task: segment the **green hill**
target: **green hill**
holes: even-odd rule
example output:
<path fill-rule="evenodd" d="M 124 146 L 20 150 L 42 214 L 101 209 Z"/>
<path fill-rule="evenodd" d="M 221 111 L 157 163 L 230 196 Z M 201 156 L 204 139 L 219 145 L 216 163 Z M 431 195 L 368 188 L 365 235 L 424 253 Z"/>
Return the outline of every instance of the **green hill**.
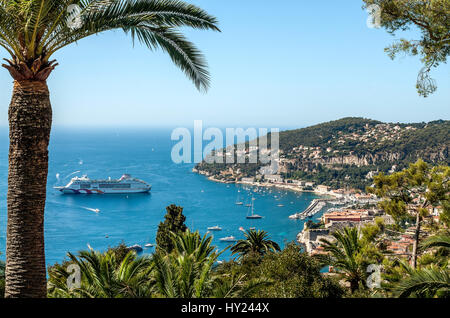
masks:
<path fill-rule="evenodd" d="M 387 123 L 361 118 L 345 118 L 338 120 L 300 129 L 280 132 L 280 167 L 278 173 L 287 179 L 311 181 L 337 188 L 349 186 L 362 189 L 371 182 L 371 178 L 375 173 L 397 171 L 420 158 L 434 164 L 449 164 L 450 130 L 450 121 L 441 120 L 427 123 L 415 123 L 411 124 L 395 123 Z M 196 167 L 201 172 L 226 181 L 238 181 L 244 177 L 256 177 L 262 164 L 208 164 L 203 162 Z"/>

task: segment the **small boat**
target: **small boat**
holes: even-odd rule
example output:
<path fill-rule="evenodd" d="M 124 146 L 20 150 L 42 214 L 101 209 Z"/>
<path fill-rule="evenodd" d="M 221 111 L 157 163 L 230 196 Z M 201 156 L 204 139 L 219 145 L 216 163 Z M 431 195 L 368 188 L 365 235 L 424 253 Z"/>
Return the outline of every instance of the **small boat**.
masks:
<path fill-rule="evenodd" d="M 251 215 L 247 215 L 247 217 L 245 218 L 250 219 L 262 219 L 263 217 L 257 214 L 254 214 L 254 206 L 252 201 L 251 211 Z"/>
<path fill-rule="evenodd" d="M 149 248 L 154 247 L 154 244 L 149 243 L 144 245 L 146 246 L 144 247 Z"/>
<path fill-rule="evenodd" d="M 254 227 L 250 227 L 250 231 L 251 230 L 253 231 L 257 229 Z"/>
<path fill-rule="evenodd" d="M 210 231 L 222 231 L 222 228 L 221 227 L 217 225 L 217 226 L 210 227 L 206 228 Z"/>
<path fill-rule="evenodd" d="M 252 214 L 254 215 L 247 216 L 247 219 L 261 219 L 264 217 L 256 214 Z"/>
<path fill-rule="evenodd" d="M 133 250 L 138 253 L 140 253 L 144 250 L 143 249 L 140 245 L 136 244 L 135 245 L 127 247 L 129 250 Z"/>
<path fill-rule="evenodd" d="M 220 241 L 223 242 L 235 242 L 238 240 L 233 236 L 229 236 L 227 237 L 221 238 Z"/>
<path fill-rule="evenodd" d="M 279 207 L 285 207 L 283 206 L 285 205 L 281 204 L 276 205 Z"/>

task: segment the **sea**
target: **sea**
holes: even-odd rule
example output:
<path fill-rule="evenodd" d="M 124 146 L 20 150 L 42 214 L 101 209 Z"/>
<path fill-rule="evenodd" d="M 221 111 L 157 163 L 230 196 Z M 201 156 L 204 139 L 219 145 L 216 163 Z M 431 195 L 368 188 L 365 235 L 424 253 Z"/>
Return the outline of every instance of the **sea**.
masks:
<path fill-rule="evenodd" d="M 219 251 L 225 249 L 230 243 L 221 242 L 220 237 L 235 236 L 238 240 L 244 237 L 240 228 L 248 229 L 254 227 L 268 232 L 271 239 L 282 246 L 295 240 L 298 233 L 302 230 L 305 221 L 288 219 L 290 215 L 303 210 L 318 196 L 312 193 L 301 193 L 273 188 L 261 188 L 212 182 L 204 176 L 192 172 L 195 164 L 175 164 L 171 157 L 172 148 L 178 142 L 170 140 L 172 129 L 92 128 L 54 128 L 51 139 L 45 218 L 45 233 L 46 263 L 50 265 L 63 261 L 69 252 L 75 253 L 81 250 L 87 250 L 89 246 L 96 250 L 102 251 L 122 243 L 129 245 L 139 244 L 144 247 L 148 243 L 155 244 L 158 225 L 164 218 L 167 206 L 174 204 L 183 207 L 187 226 L 191 229 L 213 236 L 213 243 Z M 113 195 L 63 195 L 52 187 L 66 185 L 72 177 L 86 175 L 91 178 L 119 178 L 126 173 L 152 184 L 151 194 Z M 0 259 L 5 259 L 6 241 L 8 152 L 8 129 L 0 129 Z M 248 220 L 249 208 L 244 205 L 251 203 L 254 197 L 254 212 L 265 217 L 259 220 Z M 233 258 L 228 248 L 221 256 L 221 261 Z M 207 227 L 221 226 L 223 231 L 207 233 Z M 154 247 L 144 248 L 144 254 L 152 254 Z M 239 201 L 245 202 L 243 206 L 235 204 Z M 313 218 L 318 220 L 320 213 Z"/>

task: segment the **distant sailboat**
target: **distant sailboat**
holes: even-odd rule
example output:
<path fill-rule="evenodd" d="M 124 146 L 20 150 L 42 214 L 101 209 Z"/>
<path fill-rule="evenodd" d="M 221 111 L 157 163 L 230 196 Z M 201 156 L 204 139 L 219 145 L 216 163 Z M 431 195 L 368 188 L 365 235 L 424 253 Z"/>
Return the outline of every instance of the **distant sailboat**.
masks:
<path fill-rule="evenodd" d="M 242 206 L 244 204 L 241 200 L 240 202 L 240 193 L 239 195 L 240 191 L 238 191 L 238 196 L 236 201 L 236 205 L 238 205 Z"/>
<path fill-rule="evenodd" d="M 254 204 L 252 199 L 251 211 L 251 215 L 247 215 L 247 217 L 245 218 L 250 219 L 262 219 L 263 217 L 259 215 L 255 214 L 254 213 Z"/>

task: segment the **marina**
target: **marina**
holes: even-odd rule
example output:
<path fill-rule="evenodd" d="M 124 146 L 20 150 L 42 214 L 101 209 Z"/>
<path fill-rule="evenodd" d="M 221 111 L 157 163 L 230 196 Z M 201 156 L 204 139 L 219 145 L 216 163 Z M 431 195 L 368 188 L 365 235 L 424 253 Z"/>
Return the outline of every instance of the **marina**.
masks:
<path fill-rule="evenodd" d="M 294 214 L 294 215 L 289 216 L 290 219 L 297 219 L 304 220 L 313 216 L 321 211 L 326 205 L 329 200 L 327 199 L 316 199 L 311 202 L 311 203 L 303 212 Z"/>

